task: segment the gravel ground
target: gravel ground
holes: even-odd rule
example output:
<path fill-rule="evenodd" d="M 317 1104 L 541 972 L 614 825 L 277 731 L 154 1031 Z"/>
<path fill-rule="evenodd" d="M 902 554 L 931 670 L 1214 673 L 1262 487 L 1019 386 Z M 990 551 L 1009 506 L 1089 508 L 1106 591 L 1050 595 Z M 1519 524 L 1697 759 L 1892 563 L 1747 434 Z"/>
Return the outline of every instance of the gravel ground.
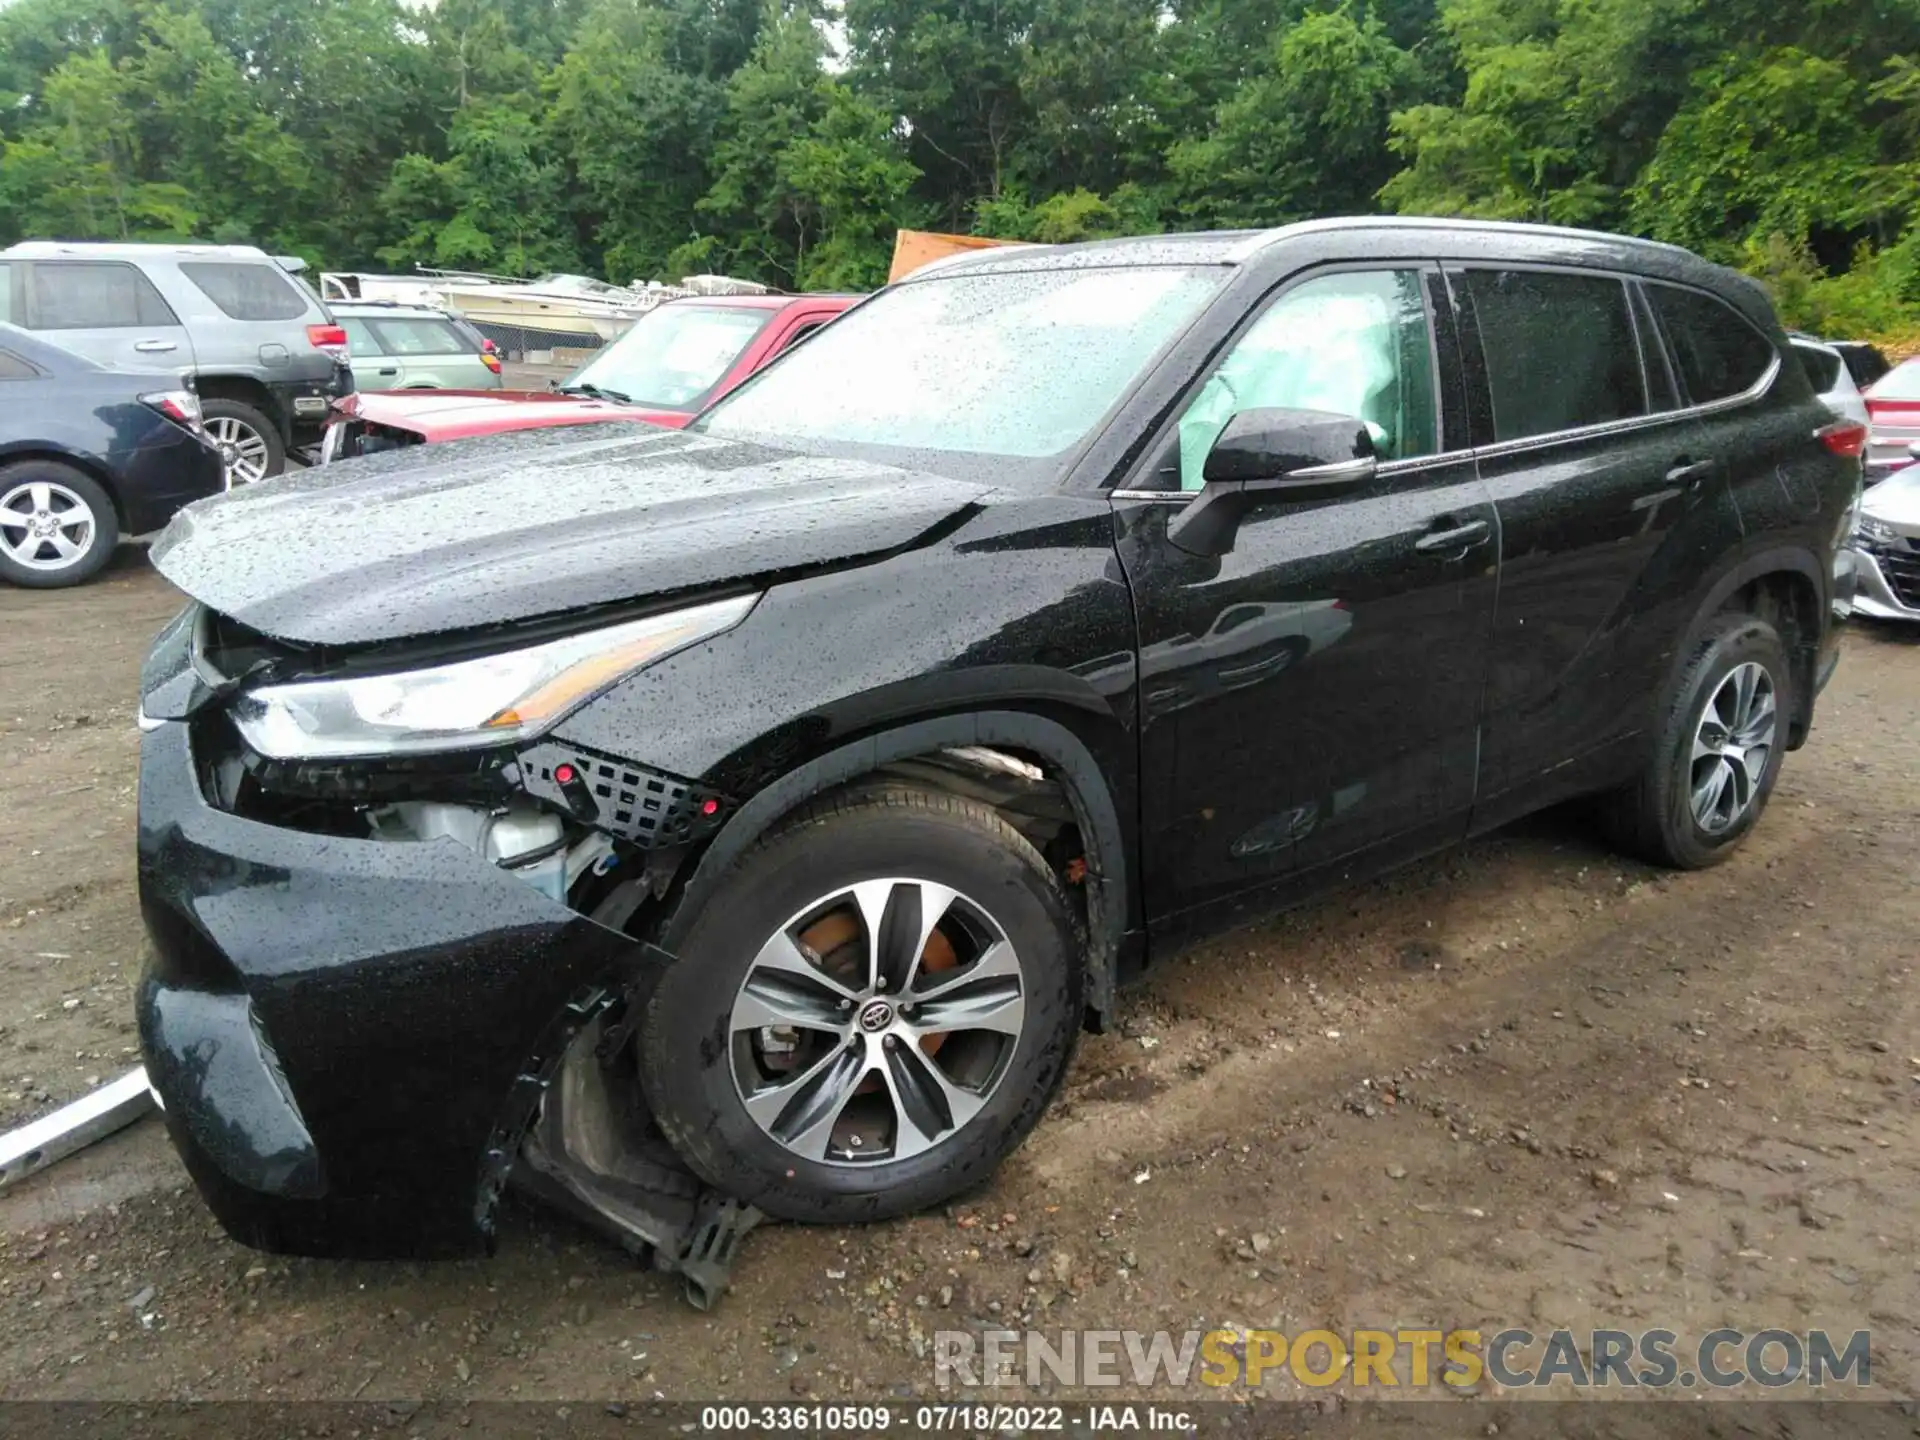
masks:
<path fill-rule="evenodd" d="M 1860 630 L 1754 841 L 1720 870 L 1677 877 L 1620 860 L 1601 847 L 1578 811 L 1559 811 L 1189 955 L 1128 996 L 1119 1032 L 1083 1043 L 1061 1103 L 987 1189 L 939 1213 L 858 1229 L 767 1227 L 748 1240 L 731 1295 L 707 1316 L 597 1237 L 535 1210 L 510 1210 L 495 1258 L 439 1265 L 322 1263 L 258 1255 L 223 1238 L 151 1120 L 0 1196 L 0 1397 L 144 1399 L 858 1399 L 929 1393 L 933 1331 L 1026 1323 L 1051 1328 L 1472 1326 L 1869 1329 L 1879 1393 L 1920 1392 L 1920 1283 L 1911 1216 L 1920 1167 L 1920 1016 L 1913 976 L 1920 898 L 1911 881 L 1920 801 L 1920 635 Z M 0 592 L 0 727 L 9 764 L 0 821 L 0 1124 L 20 1123 L 134 1062 L 131 989 L 145 947 L 133 889 L 134 677 L 148 638 L 179 602 L 134 551 L 79 592 Z"/>

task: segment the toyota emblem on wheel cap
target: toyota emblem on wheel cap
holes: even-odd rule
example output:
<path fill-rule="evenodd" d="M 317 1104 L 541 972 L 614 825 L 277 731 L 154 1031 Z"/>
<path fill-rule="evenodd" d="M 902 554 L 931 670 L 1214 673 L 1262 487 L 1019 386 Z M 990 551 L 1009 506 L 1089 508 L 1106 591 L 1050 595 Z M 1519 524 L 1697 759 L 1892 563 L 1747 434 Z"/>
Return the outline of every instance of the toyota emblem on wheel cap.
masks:
<path fill-rule="evenodd" d="M 859 1024 L 865 1032 L 876 1033 L 888 1027 L 893 1021 L 893 1008 L 887 1001 L 875 999 L 863 1006 L 859 1013 Z"/>

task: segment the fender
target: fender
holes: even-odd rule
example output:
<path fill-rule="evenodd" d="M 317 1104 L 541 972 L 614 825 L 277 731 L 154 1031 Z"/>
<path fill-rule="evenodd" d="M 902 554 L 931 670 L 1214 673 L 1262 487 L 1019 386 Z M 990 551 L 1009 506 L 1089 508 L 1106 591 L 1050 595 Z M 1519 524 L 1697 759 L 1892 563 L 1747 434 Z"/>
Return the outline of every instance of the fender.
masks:
<path fill-rule="evenodd" d="M 1691 640 L 1732 595 L 1762 575 L 1786 572 L 1806 579 L 1813 588 L 1820 633 L 1807 638 L 1794 654 L 1796 714 L 1788 748 L 1798 748 L 1810 727 L 1814 702 L 1814 665 L 1826 627 L 1830 625 L 1831 573 L 1809 547 L 1790 545 L 1775 545 L 1734 559 L 1704 590 L 1682 635 L 1682 642 L 1674 647 L 1667 658 L 1661 695 L 1671 694 L 1691 646 Z"/>
<path fill-rule="evenodd" d="M 1081 739 L 1058 721 L 1025 711 L 991 710 L 928 719 L 887 730 L 831 750 L 795 767 L 754 794 L 729 820 L 702 854 L 658 937 L 661 947 L 674 952 L 728 868 L 783 815 L 809 799 L 892 761 L 944 748 L 971 745 L 1012 747 L 1038 755 L 1062 780 L 1073 805 L 1087 852 L 1089 1008 L 1100 1018 L 1111 1012 L 1117 978 L 1137 968 L 1144 941 L 1136 920 L 1131 923 L 1137 889 L 1131 882 L 1133 848 L 1121 823 L 1106 775 Z"/>

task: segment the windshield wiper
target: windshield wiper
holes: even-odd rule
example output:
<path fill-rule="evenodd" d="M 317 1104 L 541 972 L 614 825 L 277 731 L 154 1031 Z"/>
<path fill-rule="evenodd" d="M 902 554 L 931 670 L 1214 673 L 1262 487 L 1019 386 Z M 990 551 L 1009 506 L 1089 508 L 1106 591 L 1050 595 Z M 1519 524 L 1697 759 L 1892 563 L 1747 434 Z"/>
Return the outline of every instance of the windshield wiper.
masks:
<path fill-rule="evenodd" d="M 584 395 L 590 398 L 607 400 L 623 404 L 630 404 L 634 403 L 629 396 L 619 391 L 586 383 L 576 383 L 557 387 L 558 393 Z"/>

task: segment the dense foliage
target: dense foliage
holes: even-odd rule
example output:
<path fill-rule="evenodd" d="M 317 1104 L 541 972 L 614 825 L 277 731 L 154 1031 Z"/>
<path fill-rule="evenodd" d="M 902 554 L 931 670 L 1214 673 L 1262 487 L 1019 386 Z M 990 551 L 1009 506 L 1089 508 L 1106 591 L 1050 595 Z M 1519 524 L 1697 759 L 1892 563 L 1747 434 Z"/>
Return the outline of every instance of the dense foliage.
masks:
<path fill-rule="evenodd" d="M 622 281 L 718 269 L 797 287 L 868 286 L 883 277 L 894 230 L 901 224 L 1051 240 L 1377 210 L 1537 219 L 1629 230 L 1682 243 L 1765 276 L 1795 321 L 1835 331 L 1888 333 L 1920 322 L 1920 0 L 649 0 L 16 0 L 0 9 L 0 237 L 142 237 L 250 241 L 337 268 L 585 269 Z"/>

